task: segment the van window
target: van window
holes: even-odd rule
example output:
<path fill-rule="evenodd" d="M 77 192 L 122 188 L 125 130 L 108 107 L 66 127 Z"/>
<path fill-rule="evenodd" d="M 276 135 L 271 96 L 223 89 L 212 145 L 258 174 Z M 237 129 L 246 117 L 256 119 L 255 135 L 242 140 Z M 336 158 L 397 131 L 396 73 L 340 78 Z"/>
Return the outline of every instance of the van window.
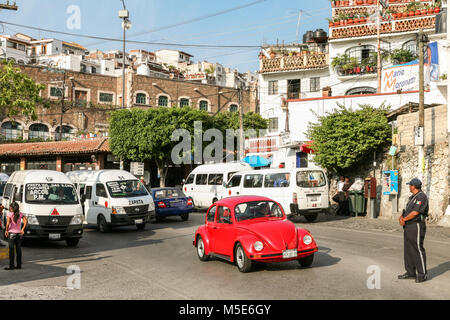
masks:
<path fill-rule="evenodd" d="M 193 174 L 191 174 L 187 179 L 185 184 L 187 185 L 194 184 L 195 175 Z"/>
<path fill-rule="evenodd" d="M 10 198 L 11 197 L 12 187 L 14 185 L 10 184 L 6 184 L 3 195 L 3 197 L 8 198 Z"/>
<path fill-rule="evenodd" d="M 86 186 L 85 192 L 86 198 L 87 199 L 92 199 L 92 193 L 93 192 L 92 188 L 93 190 L 92 186 Z"/>
<path fill-rule="evenodd" d="M 303 188 L 307 188 L 322 187 L 326 186 L 326 179 L 324 173 L 320 171 L 299 171 L 297 174 L 297 186 Z"/>
<path fill-rule="evenodd" d="M 76 191 L 72 184 L 59 184 L 55 183 L 51 184 L 43 183 L 36 183 L 34 184 L 27 184 L 25 188 L 25 202 L 33 204 L 78 204 L 78 199 Z"/>
<path fill-rule="evenodd" d="M 254 174 L 250 175 L 246 175 L 244 179 L 244 188 L 262 188 L 263 184 L 263 175 L 257 174 Z"/>
<path fill-rule="evenodd" d="M 241 183 L 241 178 L 243 178 L 239 175 L 235 175 L 237 176 L 233 176 L 229 182 L 227 186 L 227 188 L 232 188 L 239 187 Z"/>
<path fill-rule="evenodd" d="M 227 181 L 229 181 L 232 176 L 236 173 L 238 172 L 231 172 L 228 174 Z"/>
<path fill-rule="evenodd" d="M 109 193 L 112 198 L 125 198 L 138 197 L 147 196 L 148 192 L 145 186 L 138 180 L 127 180 L 125 181 L 114 181 L 106 183 Z"/>
<path fill-rule="evenodd" d="M 207 221 L 210 222 L 214 222 L 215 218 L 216 208 L 216 206 L 215 206 L 211 208 L 208 213 L 207 217 Z"/>
<path fill-rule="evenodd" d="M 108 197 L 107 195 L 105 186 L 102 184 L 96 184 L 96 196 L 99 197 L 107 198 Z"/>
<path fill-rule="evenodd" d="M 206 174 L 198 174 L 196 177 L 196 185 L 207 185 L 208 179 L 208 175 Z"/>
<path fill-rule="evenodd" d="M 268 174 L 265 176 L 265 180 L 264 184 L 265 188 L 286 188 L 290 186 L 290 174 L 288 173 L 278 173 L 274 174 Z"/>
<path fill-rule="evenodd" d="M 223 174 L 210 174 L 208 180 L 208 185 L 222 185 L 223 183 Z"/>
<path fill-rule="evenodd" d="M 4 195 L 3 194 L 6 184 L 6 182 L 0 182 L 0 195 Z"/>

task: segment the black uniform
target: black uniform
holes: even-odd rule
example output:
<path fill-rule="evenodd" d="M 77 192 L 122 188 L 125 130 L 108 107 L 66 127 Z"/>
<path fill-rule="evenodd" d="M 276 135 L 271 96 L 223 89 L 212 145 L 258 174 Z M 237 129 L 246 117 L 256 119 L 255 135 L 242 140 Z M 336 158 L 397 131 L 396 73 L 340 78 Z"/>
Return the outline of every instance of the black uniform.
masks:
<path fill-rule="evenodd" d="M 427 277 L 426 258 L 426 253 L 423 246 L 426 232 L 426 224 L 425 220 L 428 215 L 429 208 L 427 195 L 422 191 L 421 191 L 415 195 L 411 196 L 407 205 L 406 210 L 403 211 L 403 217 L 406 218 L 413 211 L 419 212 L 419 216 L 412 220 L 406 222 L 404 229 L 404 256 L 405 268 L 408 274 L 408 275 L 415 276 L 417 271 L 417 277 L 423 279 Z"/>

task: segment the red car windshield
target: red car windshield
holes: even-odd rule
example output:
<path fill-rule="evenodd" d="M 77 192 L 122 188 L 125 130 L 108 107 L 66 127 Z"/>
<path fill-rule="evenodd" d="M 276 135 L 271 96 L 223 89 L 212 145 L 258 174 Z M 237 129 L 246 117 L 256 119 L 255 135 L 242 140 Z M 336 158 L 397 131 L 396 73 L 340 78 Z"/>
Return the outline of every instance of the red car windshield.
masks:
<path fill-rule="evenodd" d="M 234 208 L 235 214 L 235 218 L 237 222 L 261 218 L 283 218 L 283 213 L 280 207 L 277 203 L 270 201 L 256 201 L 254 202 L 248 202 L 239 204 Z"/>

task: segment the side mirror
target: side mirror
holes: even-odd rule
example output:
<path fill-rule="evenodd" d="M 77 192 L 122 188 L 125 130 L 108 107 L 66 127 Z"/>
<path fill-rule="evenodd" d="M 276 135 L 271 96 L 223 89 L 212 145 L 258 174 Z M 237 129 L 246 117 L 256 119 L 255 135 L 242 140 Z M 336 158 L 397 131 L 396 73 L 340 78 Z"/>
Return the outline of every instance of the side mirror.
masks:
<path fill-rule="evenodd" d="M 224 181 L 222 185 L 225 189 L 227 187 L 227 183 L 225 182 Z"/>
<path fill-rule="evenodd" d="M 184 185 L 186 183 L 186 179 L 183 179 L 182 181 L 182 185 Z"/>

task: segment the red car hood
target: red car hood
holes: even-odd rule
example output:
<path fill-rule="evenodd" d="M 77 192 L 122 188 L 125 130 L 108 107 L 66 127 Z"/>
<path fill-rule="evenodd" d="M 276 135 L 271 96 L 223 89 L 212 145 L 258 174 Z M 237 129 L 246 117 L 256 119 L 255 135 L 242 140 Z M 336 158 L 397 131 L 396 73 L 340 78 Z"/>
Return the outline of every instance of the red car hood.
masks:
<path fill-rule="evenodd" d="M 253 233 L 264 241 L 266 244 L 270 246 L 273 251 L 281 252 L 287 249 L 293 249 L 298 248 L 298 244 L 297 231 L 295 226 L 292 222 L 285 220 L 253 220 L 249 221 L 245 221 L 239 224 L 239 227 Z"/>

